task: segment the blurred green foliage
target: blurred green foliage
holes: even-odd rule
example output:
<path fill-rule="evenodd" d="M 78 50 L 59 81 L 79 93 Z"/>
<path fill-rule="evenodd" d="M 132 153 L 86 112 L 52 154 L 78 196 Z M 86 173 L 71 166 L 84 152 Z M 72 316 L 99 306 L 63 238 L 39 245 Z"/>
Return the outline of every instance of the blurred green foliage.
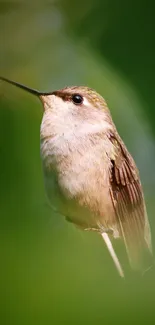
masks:
<path fill-rule="evenodd" d="M 40 102 L 32 96 L 1 82 L 0 87 L 0 166 L 1 173 L 0 192 L 0 214 L 1 286 L 1 324 L 13 325 L 74 324 L 153 324 L 155 320 L 154 302 L 155 298 L 155 276 L 153 267 L 142 279 L 135 274 L 130 274 L 126 264 L 123 265 L 127 270 L 127 277 L 125 281 L 119 278 L 112 261 L 100 237 L 95 234 L 82 232 L 78 230 L 53 213 L 49 207 L 45 195 L 40 154 L 39 131 L 42 115 L 42 108 Z M 154 64 L 155 48 L 154 39 L 155 25 L 153 4 L 150 0 L 141 2 L 105 0 L 72 2 L 68 0 L 52 2 L 40 2 L 33 4 L 20 1 L 0 2 L 0 37 L 1 41 L 0 74 L 14 80 L 45 91 L 52 90 L 73 84 L 83 84 L 94 88 L 106 98 L 119 131 L 133 155 L 139 167 L 147 204 L 153 237 L 155 236 L 154 211 L 155 176 L 154 169 L 155 154 L 154 137 L 155 133 L 154 92 Z M 116 248 L 122 258 L 124 254 L 121 243 L 116 243 Z"/>

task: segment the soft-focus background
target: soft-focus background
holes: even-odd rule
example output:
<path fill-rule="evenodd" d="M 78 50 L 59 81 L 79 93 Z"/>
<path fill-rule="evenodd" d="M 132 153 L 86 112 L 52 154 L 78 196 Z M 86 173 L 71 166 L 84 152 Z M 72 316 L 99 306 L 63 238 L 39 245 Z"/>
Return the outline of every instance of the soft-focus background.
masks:
<path fill-rule="evenodd" d="M 0 294 L 1 324 L 12 325 L 85 324 L 155 324 L 155 272 L 153 268 L 142 278 L 128 272 L 126 280 L 120 279 L 101 238 L 96 234 L 81 232 L 51 212 L 46 200 L 40 157 L 39 131 L 42 115 L 41 103 L 33 96 L 0 81 L 0 230 L 0 240 L 1 262 L 0 271 L 1 287 Z M 155 111 L 154 107 L 155 91 L 155 67 L 154 63 L 155 51 L 155 26 L 153 1 L 93 0 L 78 1 L 64 0 L 32 3 L 21 1 L 0 2 L 0 74 L 14 80 L 44 91 L 51 91 L 67 85 L 87 85 L 94 88 L 104 96 L 108 103 L 119 132 L 133 155 L 139 168 L 147 205 L 153 238 L 155 237 L 155 167 Z M 116 243 L 117 252 L 123 255 L 121 243 Z M 123 265 L 127 269 L 127 261 Z"/>

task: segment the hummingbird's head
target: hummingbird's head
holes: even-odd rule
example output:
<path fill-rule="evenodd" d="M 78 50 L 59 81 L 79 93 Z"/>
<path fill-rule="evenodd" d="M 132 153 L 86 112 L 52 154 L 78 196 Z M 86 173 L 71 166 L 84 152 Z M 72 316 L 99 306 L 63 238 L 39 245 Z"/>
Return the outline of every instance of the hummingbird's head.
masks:
<path fill-rule="evenodd" d="M 110 113 L 106 103 L 103 97 L 99 95 L 96 91 L 90 88 L 82 86 L 73 86 L 71 87 L 66 87 L 62 89 L 48 93 L 44 93 L 39 96 L 43 104 L 45 113 L 54 115 L 64 117 L 66 120 L 68 116 L 71 120 L 71 117 L 75 118 L 80 121 L 81 120 L 98 120 L 98 121 L 105 118 L 106 121 L 110 121 Z"/>
<path fill-rule="evenodd" d="M 90 116 L 90 111 L 95 110 L 108 110 L 107 107 L 105 100 L 94 90 L 90 88 L 82 86 L 73 86 L 71 87 L 66 87 L 60 90 L 54 91 L 50 93 L 47 93 L 41 94 L 40 99 L 42 100 L 45 110 L 50 108 L 52 109 L 56 107 L 58 110 L 60 106 L 63 110 L 65 110 L 75 112 L 79 111 L 79 113 L 85 115 L 87 111 Z"/>
<path fill-rule="evenodd" d="M 104 99 L 94 90 L 90 88 L 82 86 L 74 86 L 72 87 L 68 87 L 55 91 L 51 93 L 45 93 L 40 95 L 40 98 L 43 104 L 44 108 L 44 114 L 41 127 L 41 139 L 46 138 L 53 137 L 54 134 L 63 136 L 67 137 L 67 139 L 75 137 L 82 137 L 87 134 L 102 133 L 112 128 L 113 124 L 109 110 Z"/>

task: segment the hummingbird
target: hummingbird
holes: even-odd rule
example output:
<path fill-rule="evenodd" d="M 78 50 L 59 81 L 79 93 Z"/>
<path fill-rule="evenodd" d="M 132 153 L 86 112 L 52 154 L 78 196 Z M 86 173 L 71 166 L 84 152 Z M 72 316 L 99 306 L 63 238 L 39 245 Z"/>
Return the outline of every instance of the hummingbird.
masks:
<path fill-rule="evenodd" d="M 153 255 L 152 250 L 150 225 L 148 220 L 144 196 L 138 169 L 132 157 L 118 133 L 109 109 L 104 98 L 91 88 L 83 86 L 73 86 L 50 92 L 41 92 L 6 78 L 0 76 L 0 80 L 7 82 L 29 92 L 39 98 L 43 105 L 44 111 L 40 131 L 40 147 L 46 193 L 52 209 L 65 217 L 67 221 L 84 230 L 96 231 L 101 235 L 107 247 L 120 276 L 124 278 L 124 271 L 115 251 L 113 245 L 113 238 L 120 238 L 124 243 L 131 267 L 134 269 L 142 272 L 150 266 L 150 259 Z"/>

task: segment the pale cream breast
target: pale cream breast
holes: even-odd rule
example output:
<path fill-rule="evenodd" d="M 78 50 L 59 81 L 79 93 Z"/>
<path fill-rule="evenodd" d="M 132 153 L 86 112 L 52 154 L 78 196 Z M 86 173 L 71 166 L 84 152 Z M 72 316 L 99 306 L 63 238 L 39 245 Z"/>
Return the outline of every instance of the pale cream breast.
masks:
<path fill-rule="evenodd" d="M 47 193 L 52 206 L 59 212 L 65 216 L 69 217 L 75 224 L 83 224 L 87 227 L 95 227 L 99 223 L 108 228 L 112 222 L 114 213 L 109 191 L 109 173 L 108 171 L 110 162 L 107 153 L 110 148 L 111 143 L 107 144 L 107 139 L 100 138 L 98 134 L 92 138 L 93 137 L 85 137 L 73 139 L 69 142 L 57 136 L 48 141 L 46 140 L 42 141 L 41 146 L 42 155 L 44 156 L 43 160 L 43 164 L 45 172 L 45 181 Z"/>

